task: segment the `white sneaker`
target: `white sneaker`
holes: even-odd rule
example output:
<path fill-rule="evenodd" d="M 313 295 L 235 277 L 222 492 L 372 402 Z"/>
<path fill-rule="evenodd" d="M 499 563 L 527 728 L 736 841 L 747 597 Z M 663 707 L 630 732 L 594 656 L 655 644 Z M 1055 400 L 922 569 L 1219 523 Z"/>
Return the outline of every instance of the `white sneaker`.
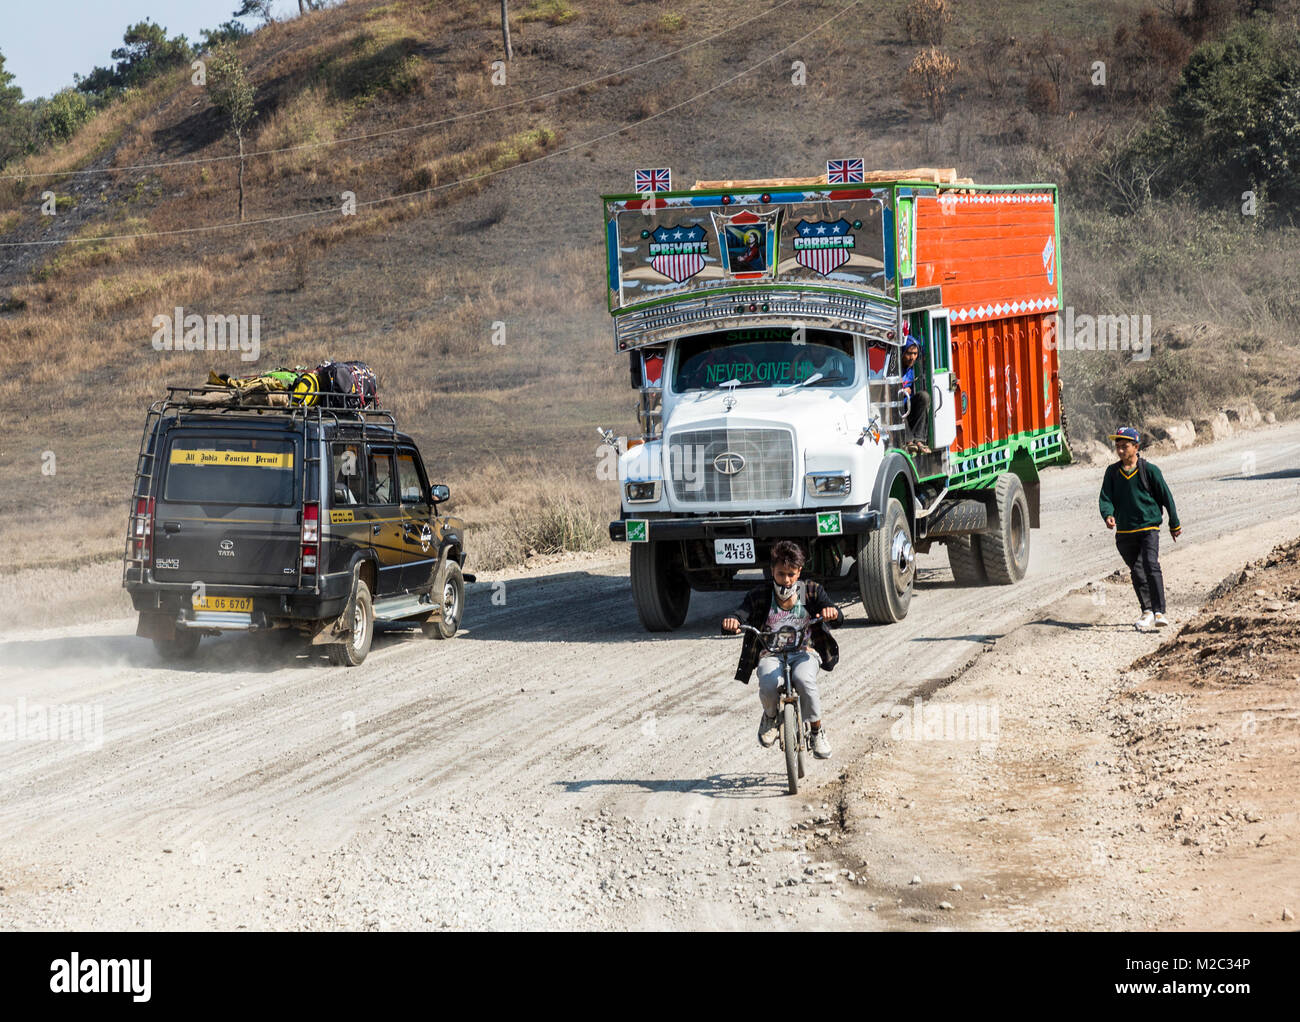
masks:
<path fill-rule="evenodd" d="M 1170 623 L 1165 614 L 1158 612 L 1154 614 L 1154 625 L 1159 628 L 1168 627 Z"/>
<path fill-rule="evenodd" d="M 1136 621 L 1134 627 L 1140 631 L 1146 631 L 1151 629 L 1155 623 L 1155 618 L 1152 612 L 1148 610 L 1144 612 L 1141 618 Z"/>
<path fill-rule="evenodd" d="M 769 717 L 764 712 L 761 716 L 758 732 L 758 739 L 761 746 L 767 748 L 772 746 L 777 741 L 779 734 L 778 717 Z"/>

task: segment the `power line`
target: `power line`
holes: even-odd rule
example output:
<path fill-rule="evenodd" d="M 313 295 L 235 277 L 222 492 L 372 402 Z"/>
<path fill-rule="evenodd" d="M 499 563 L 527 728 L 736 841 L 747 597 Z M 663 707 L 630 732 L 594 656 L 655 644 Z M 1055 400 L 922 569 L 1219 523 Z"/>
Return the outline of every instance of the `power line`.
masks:
<path fill-rule="evenodd" d="M 259 150 L 243 154 L 244 159 L 339 145 L 449 124 L 506 110 L 521 105 L 545 100 L 647 67 L 734 32 L 738 28 L 767 16 L 796 0 L 781 0 L 765 11 L 729 26 L 724 30 L 653 58 L 552 91 L 515 100 L 498 106 L 439 119 L 372 132 L 272 149 Z M 241 159 L 238 154 L 113 167 L 60 171 L 0 174 L 0 180 L 19 180 L 36 178 L 120 173 L 222 162 Z"/>
<path fill-rule="evenodd" d="M 397 201 L 422 197 L 462 185 L 489 178 L 589 147 L 687 106 L 751 73 L 819 32 L 824 28 L 861 4 L 862 0 L 854 0 L 849 5 L 813 29 L 757 62 L 705 90 L 660 111 L 602 134 L 540 156 L 535 159 L 423 189 L 356 203 L 357 209 L 369 208 Z M 339 208 L 331 208 L 242 221 L 197 226 L 166 231 L 56 240 L 17 242 L 0 242 L 0 247 L 9 248 L 65 244 L 79 242 L 95 242 L 168 237 L 235 228 L 242 228 L 325 215 L 338 216 Z"/>

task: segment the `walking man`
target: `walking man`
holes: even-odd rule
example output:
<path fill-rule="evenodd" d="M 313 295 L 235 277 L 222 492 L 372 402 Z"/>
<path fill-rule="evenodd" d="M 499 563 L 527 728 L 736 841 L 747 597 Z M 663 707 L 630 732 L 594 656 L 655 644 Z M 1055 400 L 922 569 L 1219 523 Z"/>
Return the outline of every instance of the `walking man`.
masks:
<path fill-rule="evenodd" d="M 1167 508 L 1171 536 L 1176 542 L 1182 531 L 1172 495 L 1159 469 L 1138 455 L 1139 435 L 1133 427 L 1122 427 L 1112 435 L 1119 461 L 1108 466 L 1104 475 L 1099 498 L 1099 510 L 1108 528 L 1116 531 L 1116 546 L 1128 569 L 1143 614 L 1134 626 L 1139 630 L 1168 626 L 1162 571 L 1159 562 L 1159 531 Z"/>

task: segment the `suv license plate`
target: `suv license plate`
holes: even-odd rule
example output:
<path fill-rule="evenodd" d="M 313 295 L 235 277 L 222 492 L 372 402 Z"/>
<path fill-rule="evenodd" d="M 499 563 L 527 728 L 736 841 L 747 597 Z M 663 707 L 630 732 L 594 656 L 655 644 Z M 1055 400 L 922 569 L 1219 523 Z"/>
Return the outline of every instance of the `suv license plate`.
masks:
<path fill-rule="evenodd" d="M 192 601 L 193 609 L 198 610 L 229 612 L 241 612 L 246 613 L 252 611 L 252 598 L 208 597 L 194 597 Z"/>
<path fill-rule="evenodd" d="M 715 564 L 755 564 L 755 554 L 754 541 L 750 539 L 715 539 Z"/>

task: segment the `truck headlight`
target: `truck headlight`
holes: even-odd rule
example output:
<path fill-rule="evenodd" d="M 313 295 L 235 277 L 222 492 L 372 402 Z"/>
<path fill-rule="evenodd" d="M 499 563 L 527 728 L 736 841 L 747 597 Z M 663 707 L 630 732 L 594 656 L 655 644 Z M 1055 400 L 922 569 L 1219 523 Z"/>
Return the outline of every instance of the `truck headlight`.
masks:
<path fill-rule="evenodd" d="M 660 495 L 660 481 L 651 481 L 649 482 L 626 482 L 625 487 L 626 502 L 633 503 L 658 502 Z"/>
<path fill-rule="evenodd" d="M 847 473 L 808 473 L 805 477 L 806 491 L 811 496 L 833 496 L 848 495 L 851 491 L 851 475 Z"/>

